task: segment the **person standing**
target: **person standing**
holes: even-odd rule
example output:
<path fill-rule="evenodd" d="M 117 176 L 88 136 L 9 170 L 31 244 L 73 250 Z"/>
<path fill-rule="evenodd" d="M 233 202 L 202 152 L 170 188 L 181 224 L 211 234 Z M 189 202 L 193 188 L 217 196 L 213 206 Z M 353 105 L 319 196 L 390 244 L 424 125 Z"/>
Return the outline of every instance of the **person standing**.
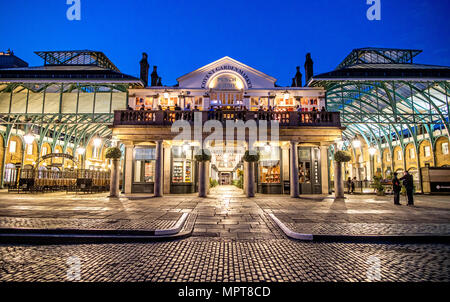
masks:
<path fill-rule="evenodd" d="M 354 194 L 355 188 L 356 183 L 357 179 L 355 176 L 351 181 L 351 193 Z"/>
<path fill-rule="evenodd" d="M 347 182 L 348 194 L 349 194 L 351 193 L 352 181 L 351 177 L 348 177 Z"/>
<path fill-rule="evenodd" d="M 408 171 L 405 171 L 404 174 L 405 175 L 401 178 L 399 179 L 403 181 L 403 186 L 405 187 L 407 196 L 408 204 L 406 205 L 411 206 L 415 205 L 414 204 L 413 195 L 414 188 L 413 177 Z"/>
<path fill-rule="evenodd" d="M 394 199 L 394 204 L 397 205 L 401 205 L 400 203 L 400 199 L 401 185 L 400 181 L 397 176 L 399 174 L 396 172 L 392 175 L 394 175 L 392 182 L 393 187 Z"/>

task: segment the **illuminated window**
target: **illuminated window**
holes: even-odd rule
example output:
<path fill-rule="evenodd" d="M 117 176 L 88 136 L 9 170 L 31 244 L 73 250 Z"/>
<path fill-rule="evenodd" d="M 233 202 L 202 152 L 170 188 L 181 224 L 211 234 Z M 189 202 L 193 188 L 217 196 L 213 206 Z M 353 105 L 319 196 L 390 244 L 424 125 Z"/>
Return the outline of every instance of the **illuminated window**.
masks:
<path fill-rule="evenodd" d="M 397 151 L 397 160 L 402 160 L 402 153 L 399 149 L 399 151 Z"/>
<path fill-rule="evenodd" d="M 424 156 L 426 157 L 430 157 L 431 153 L 431 151 L 430 146 L 424 146 Z"/>
<path fill-rule="evenodd" d="M 32 144 L 28 144 L 27 147 L 27 155 L 32 155 L 33 153 L 33 146 Z"/>
<path fill-rule="evenodd" d="M 10 141 L 10 145 L 9 152 L 11 153 L 15 153 L 16 151 L 16 142 L 14 141 Z"/>
<path fill-rule="evenodd" d="M 445 155 L 449 154 L 449 152 L 448 143 L 443 143 L 442 146 L 442 153 Z"/>
<path fill-rule="evenodd" d="M 93 158 L 99 158 L 99 149 L 101 149 L 95 146 L 93 148 L 92 154 Z"/>
<path fill-rule="evenodd" d="M 150 148 L 135 148 L 134 165 L 134 177 L 133 179 L 135 183 L 150 183 L 154 182 L 156 152 L 154 147 Z"/>
<path fill-rule="evenodd" d="M 414 159 L 415 157 L 415 152 L 413 148 L 409 149 L 409 151 L 410 159 Z"/>
<path fill-rule="evenodd" d="M 263 183 L 280 183 L 280 161 L 281 153 L 279 147 L 270 146 L 258 147 L 260 154 L 260 160 L 258 166 L 259 166 L 260 182 Z"/>
<path fill-rule="evenodd" d="M 42 156 L 48 155 L 47 154 L 47 147 L 43 146 L 45 147 L 42 147 Z"/>

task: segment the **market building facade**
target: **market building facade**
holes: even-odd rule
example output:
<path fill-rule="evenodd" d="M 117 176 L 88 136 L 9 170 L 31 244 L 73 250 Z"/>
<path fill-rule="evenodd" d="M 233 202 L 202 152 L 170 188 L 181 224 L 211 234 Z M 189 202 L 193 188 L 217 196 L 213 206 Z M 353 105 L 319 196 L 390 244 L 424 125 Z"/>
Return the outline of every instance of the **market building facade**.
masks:
<path fill-rule="evenodd" d="M 448 149 L 449 123 L 450 67 L 412 63 L 419 50 L 365 48 L 352 51 L 336 69 L 327 73 L 314 75 L 311 55 L 307 55 L 305 65 L 305 82 L 298 66 L 290 86 L 278 86 L 275 78 L 231 58 L 225 57 L 179 77 L 175 86 L 164 86 L 155 65 L 151 71 L 146 53 L 140 62 L 140 78 L 124 74 L 100 51 L 44 51 L 36 52 L 44 61 L 43 66 L 31 67 L 11 52 L 0 53 L 0 130 L 1 186 L 12 188 L 30 185 L 19 181 L 23 171 L 32 171 L 35 179 L 50 178 L 49 186 L 64 188 L 87 184 L 78 178 L 107 178 L 111 162 L 105 158 L 105 149 L 116 144 L 122 151 L 120 185 L 123 193 L 147 193 L 159 195 L 197 192 L 201 181 L 213 184 L 234 184 L 246 190 L 253 186 L 258 193 L 292 194 L 329 194 L 334 187 L 333 154 L 337 149 L 347 149 L 352 154 L 352 161 L 344 165 L 345 177 L 355 178 L 368 193 L 375 175 L 388 180 L 393 172 L 409 171 L 414 175 L 417 191 L 440 193 L 448 191 L 450 158 Z M 212 156 L 207 165 L 199 165 L 194 156 L 200 149 L 208 149 Z M 260 154 L 259 161 L 250 167 L 243 159 L 244 152 L 254 150 Z M 179 137 L 182 131 L 188 136 Z"/>

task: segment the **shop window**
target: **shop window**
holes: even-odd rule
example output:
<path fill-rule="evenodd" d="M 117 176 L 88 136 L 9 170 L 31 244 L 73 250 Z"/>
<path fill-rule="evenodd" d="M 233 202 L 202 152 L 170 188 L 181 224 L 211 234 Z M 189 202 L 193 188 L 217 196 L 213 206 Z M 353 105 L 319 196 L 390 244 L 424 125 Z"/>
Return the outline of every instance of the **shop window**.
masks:
<path fill-rule="evenodd" d="M 424 156 L 426 157 L 430 157 L 431 153 L 431 149 L 430 146 L 424 146 Z"/>
<path fill-rule="evenodd" d="M 154 147 L 150 148 L 136 148 L 134 158 L 134 175 L 133 179 L 134 183 L 150 183 L 154 182 L 155 166 L 156 153 Z"/>
<path fill-rule="evenodd" d="M 195 97 L 194 98 L 194 106 L 198 106 L 198 107 L 202 106 L 203 102 L 203 98 L 201 96 L 197 96 Z"/>
<path fill-rule="evenodd" d="M 442 143 L 441 147 L 442 149 L 442 154 L 446 155 L 450 153 L 449 152 L 448 143 Z"/>
<path fill-rule="evenodd" d="M 172 147 L 172 183 L 193 183 L 193 149 L 188 145 L 183 146 L 176 146 Z"/>
<path fill-rule="evenodd" d="M 250 105 L 253 106 L 258 106 L 259 102 L 258 103 L 258 98 L 256 97 L 251 97 L 250 101 Z"/>
<path fill-rule="evenodd" d="M 169 105 L 171 106 L 180 105 L 178 102 L 178 98 L 176 97 L 172 97 L 171 96 Z"/>
<path fill-rule="evenodd" d="M 299 183 L 311 183 L 311 149 L 309 148 L 305 149 L 303 148 L 299 148 L 298 150 L 299 166 Z"/>
<path fill-rule="evenodd" d="M 260 179 L 260 183 L 280 183 L 280 149 L 277 145 L 276 147 L 272 146 L 265 146 L 259 148 L 260 155 L 259 168 Z"/>
<path fill-rule="evenodd" d="M 16 141 L 11 140 L 10 142 L 9 151 L 11 153 L 15 153 L 16 151 Z"/>

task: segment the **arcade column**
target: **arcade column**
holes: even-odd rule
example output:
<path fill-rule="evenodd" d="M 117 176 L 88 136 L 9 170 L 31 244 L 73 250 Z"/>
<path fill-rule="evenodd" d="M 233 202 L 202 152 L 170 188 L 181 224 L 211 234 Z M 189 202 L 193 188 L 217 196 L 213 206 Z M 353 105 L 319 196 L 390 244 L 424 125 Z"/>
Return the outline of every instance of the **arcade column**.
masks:
<path fill-rule="evenodd" d="M 125 194 L 130 194 L 132 189 L 132 175 L 133 167 L 132 169 L 133 163 L 133 155 L 134 145 L 130 144 L 126 144 L 125 147 L 125 177 L 124 181 Z"/>
<path fill-rule="evenodd" d="M 293 198 L 298 198 L 299 196 L 299 186 L 298 165 L 298 153 L 297 142 L 291 141 L 290 146 L 290 154 L 291 152 L 290 161 L 290 196 Z"/>
<path fill-rule="evenodd" d="M 163 164 L 163 142 L 162 140 L 158 140 L 157 142 L 156 140 L 156 154 L 155 167 L 154 188 L 154 195 L 155 197 L 159 197 L 163 196 L 163 170 L 162 172 Z"/>
<path fill-rule="evenodd" d="M 329 146 L 321 145 L 320 147 L 320 151 L 321 171 L 321 180 L 322 194 L 330 194 L 329 185 L 329 173 L 328 154 L 328 150 Z"/>

